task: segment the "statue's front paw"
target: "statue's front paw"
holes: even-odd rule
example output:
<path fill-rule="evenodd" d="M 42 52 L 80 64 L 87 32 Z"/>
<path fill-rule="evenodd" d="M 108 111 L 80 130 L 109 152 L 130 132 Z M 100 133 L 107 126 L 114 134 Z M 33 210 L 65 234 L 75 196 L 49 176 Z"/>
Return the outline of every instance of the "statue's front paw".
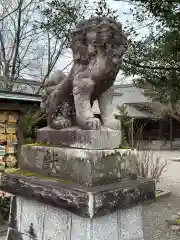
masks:
<path fill-rule="evenodd" d="M 96 130 L 100 129 L 101 125 L 101 123 L 99 119 L 97 118 L 89 118 L 86 122 L 87 129 L 90 130 Z"/>
<path fill-rule="evenodd" d="M 104 126 L 114 130 L 121 130 L 121 122 L 119 120 L 115 119 L 106 119 L 108 120 L 104 121 L 104 125 L 103 123 Z"/>
<path fill-rule="evenodd" d="M 58 130 L 70 127 L 72 125 L 70 120 L 65 118 L 61 116 L 59 116 L 54 119 L 52 124 L 53 128 L 57 129 Z"/>

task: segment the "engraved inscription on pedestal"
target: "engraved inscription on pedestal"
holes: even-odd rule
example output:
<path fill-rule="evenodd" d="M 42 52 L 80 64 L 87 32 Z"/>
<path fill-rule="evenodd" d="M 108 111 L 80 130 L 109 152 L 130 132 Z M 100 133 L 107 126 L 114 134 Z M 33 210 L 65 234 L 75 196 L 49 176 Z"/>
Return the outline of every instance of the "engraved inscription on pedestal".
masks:
<path fill-rule="evenodd" d="M 99 185 L 130 179 L 137 179 L 137 169 L 135 164 L 135 160 L 136 156 L 133 150 L 113 149 L 110 150 L 106 149 L 99 150 L 95 149 L 92 150 L 88 149 L 66 148 L 55 147 L 39 146 L 23 146 L 21 150 L 21 157 L 19 165 L 21 169 L 36 172 L 48 176 L 52 176 L 58 178 L 62 180 L 68 180 L 72 182 L 89 186 Z M 42 164 L 38 164 L 36 158 L 38 158 L 41 163 Z"/>

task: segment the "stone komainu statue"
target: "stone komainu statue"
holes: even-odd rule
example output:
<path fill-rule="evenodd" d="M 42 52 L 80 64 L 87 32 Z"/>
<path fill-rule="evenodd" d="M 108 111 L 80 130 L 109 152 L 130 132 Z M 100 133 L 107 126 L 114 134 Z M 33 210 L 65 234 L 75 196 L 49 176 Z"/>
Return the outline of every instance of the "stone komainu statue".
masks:
<path fill-rule="evenodd" d="M 48 126 L 55 129 L 61 129 L 69 127 L 72 125 L 78 126 L 83 129 L 99 129 L 102 125 L 111 128 L 118 128 L 118 122 L 114 118 L 113 120 L 110 110 L 110 103 L 112 102 L 113 94 L 113 84 L 121 66 L 123 55 L 126 49 L 126 38 L 123 33 L 121 24 L 109 18 L 93 17 L 88 20 L 82 20 L 72 32 L 72 42 L 71 46 L 73 53 L 73 57 L 74 61 L 73 66 L 68 76 L 65 76 L 61 71 L 57 71 L 45 85 L 44 87 L 42 105 L 41 103 L 42 110 L 46 112 Z M 98 100 L 101 115 L 101 119 L 95 118 L 92 109 L 92 105 L 95 100 Z"/>

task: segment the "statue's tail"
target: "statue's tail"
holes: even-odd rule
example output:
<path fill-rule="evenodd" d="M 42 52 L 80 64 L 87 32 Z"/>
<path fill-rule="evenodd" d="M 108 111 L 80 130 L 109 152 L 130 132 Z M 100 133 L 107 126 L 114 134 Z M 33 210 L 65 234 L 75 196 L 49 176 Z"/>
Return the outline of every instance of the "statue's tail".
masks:
<path fill-rule="evenodd" d="M 57 71 L 53 73 L 51 77 L 46 81 L 43 87 L 42 95 L 41 110 L 44 114 L 46 111 L 47 105 L 47 101 L 48 97 L 58 84 L 60 84 L 66 77 L 66 76 L 61 70 L 57 70 Z"/>

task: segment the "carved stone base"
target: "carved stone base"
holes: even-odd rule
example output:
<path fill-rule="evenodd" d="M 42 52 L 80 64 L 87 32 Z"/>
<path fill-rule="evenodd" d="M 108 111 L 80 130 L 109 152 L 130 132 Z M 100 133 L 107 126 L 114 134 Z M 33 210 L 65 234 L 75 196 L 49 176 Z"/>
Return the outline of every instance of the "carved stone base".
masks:
<path fill-rule="evenodd" d="M 41 142 L 45 142 L 62 147 L 67 147 L 89 149 L 110 149 L 117 148 L 120 146 L 121 142 L 121 133 L 122 132 L 103 127 L 99 130 L 82 130 L 76 127 L 66 128 L 67 129 L 57 130 L 47 127 L 40 129 L 37 132 L 37 141 Z"/>
<path fill-rule="evenodd" d="M 18 174 L 7 174 L 3 173 L 2 176 L 0 187 L 2 190 L 13 194 L 19 196 L 25 197 L 43 203 L 50 204 L 56 207 L 68 210 L 69 212 L 73 213 L 82 217 L 89 218 L 99 217 L 104 215 L 109 214 L 119 209 L 130 207 L 136 205 L 141 202 L 149 200 L 155 199 L 155 184 L 153 180 L 149 180 L 143 179 L 134 181 L 130 181 L 105 185 L 106 186 L 94 187 L 88 187 L 67 183 L 63 183 L 59 181 L 53 180 L 45 180 L 35 177 L 24 177 Z"/>
<path fill-rule="evenodd" d="M 73 240 L 144 240 L 143 233 L 143 213 L 141 205 L 132 207 L 124 210 L 118 210 L 113 213 L 94 219 L 82 218 L 64 210 L 52 207 L 49 205 L 43 204 L 20 197 L 13 197 L 10 220 L 10 225 L 7 240 L 49 240 L 47 239 L 56 240 L 70 239 Z"/>
<path fill-rule="evenodd" d="M 99 150 L 78 149 L 68 148 L 53 147 L 41 146 L 32 146 L 24 145 L 21 150 L 21 158 L 19 164 L 20 168 L 25 170 L 30 171 L 36 172 L 48 176 L 52 176 L 64 180 L 71 181 L 75 183 L 90 186 L 103 185 L 109 183 L 116 182 L 120 181 L 124 179 L 137 179 L 136 172 L 137 170 L 135 162 L 136 158 L 134 151 L 125 149 Z"/>

